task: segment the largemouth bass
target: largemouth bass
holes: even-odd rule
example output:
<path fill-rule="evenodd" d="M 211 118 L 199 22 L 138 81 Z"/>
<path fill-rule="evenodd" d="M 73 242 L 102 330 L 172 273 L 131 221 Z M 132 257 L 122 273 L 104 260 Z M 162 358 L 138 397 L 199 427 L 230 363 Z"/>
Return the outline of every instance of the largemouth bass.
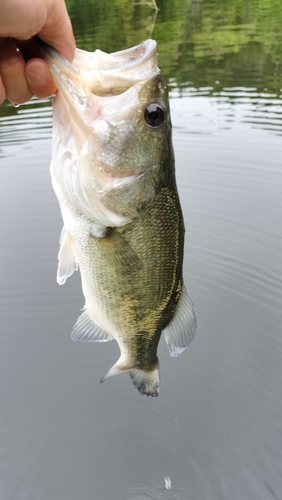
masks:
<path fill-rule="evenodd" d="M 57 280 L 61 285 L 79 266 L 86 306 L 73 328 L 72 337 L 74 341 L 107 341 L 115 338 L 120 348 L 120 357 L 103 379 L 127 371 L 141 394 L 158 396 L 160 384 L 157 351 L 160 336 L 163 331 L 171 356 L 178 356 L 189 344 L 196 333 L 196 320 L 191 302 L 184 287 L 182 275 L 184 236 L 184 224 L 175 179 L 174 157 L 171 139 L 171 125 L 167 87 L 161 76 L 157 63 L 157 43 L 151 39 L 135 47 L 109 55 L 99 50 L 91 53 L 77 49 L 72 65 L 50 48 L 46 48 L 48 61 L 58 92 L 53 104 L 53 148 L 51 168 L 52 183 L 59 202 L 64 223 L 60 244 Z"/>

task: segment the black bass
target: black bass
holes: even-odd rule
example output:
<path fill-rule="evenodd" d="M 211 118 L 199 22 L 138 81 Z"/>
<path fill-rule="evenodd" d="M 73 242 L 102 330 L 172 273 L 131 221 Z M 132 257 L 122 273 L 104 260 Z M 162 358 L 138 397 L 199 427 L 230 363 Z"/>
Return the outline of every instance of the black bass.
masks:
<path fill-rule="evenodd" d="M 167 87 L 161 76 L 157 63 L 157 43 L 150 39 L 135 47 L 109 55 L 99 50 L 91 53 L 77 49 L 72 66 L 51 48 L 47 48 L 47 59 L 58 90 L 53 106 L 53 148 L 51 168 L 52 183 L 60 205 L 64 224 L 60 242 L 57 282 L 62 285 L 79 266 L 86 306 L 73 328 L 72 337 L 73 341 L 107 341 L 115 338 L 120 348 L 120 358 L 101 380 L 129 370 L 133 383 L 142 394 L 158 396 L 160 384 L 157 351 L 160 336 L 163 331 L 171 356 L 177 356 L 188 347 L 196 332 L 196 320 L 191 302 L 184 287 L 182 273 L 184 238 L 184 224 L 176 184 Z"/>

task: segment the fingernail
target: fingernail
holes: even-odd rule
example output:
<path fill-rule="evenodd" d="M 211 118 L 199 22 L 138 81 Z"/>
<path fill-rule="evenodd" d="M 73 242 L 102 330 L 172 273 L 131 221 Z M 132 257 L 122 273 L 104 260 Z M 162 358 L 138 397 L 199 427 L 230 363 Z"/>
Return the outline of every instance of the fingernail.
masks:
<path fill-rule="evenodd" d="M 33 62 L 35 63 L 30 63 L 27 68 L 27 71 L 26 76 L 28 80 L 29 84 L 31 84 L 34 86 L 40 86 L 45 85 L 47 80 L 48 80 L 48 75 L 45 65 L 40 62 Z"/>

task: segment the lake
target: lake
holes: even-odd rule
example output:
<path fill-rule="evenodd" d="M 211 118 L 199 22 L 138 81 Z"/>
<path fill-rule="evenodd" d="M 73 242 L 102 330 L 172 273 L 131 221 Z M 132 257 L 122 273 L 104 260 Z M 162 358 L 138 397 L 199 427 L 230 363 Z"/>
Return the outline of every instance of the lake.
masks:
<path fill-rule="evenodd" d="M 57 255 L 62 222 L 59 207 L 51 186 L 49 168 L 51 158 L 52 114 L 51 99 L 35 100 L 16 108 L 7 103 L 0 106 L 1 216 L 1 241 L 0 252 L 1 286 L 0 394 L 1 400 L 1 499 L 10 500 L 269 500 L 281 498 L 282 484 L 282 176 L 282 84 L 282 4 L 279 0 L 157 0 L 158 13 L 151 4 L 135 4 L 129 0 L 68 0 L 68 5 L 78 46 L 86 50 L 101 49 L 110 52 L 132 46 L 151 36 L 159 43 L 159 66 L 169 85 L 177 179 L 186 227 L 184 281 L 195 308 L 199 330 L 190 348 L 178 358 L 170 358 L 164 339 L 159 344 L 161 390 L 158 399 L 141 396 L 133 387 L 127 374 L 98 383 L 119 356 L 117 343 L 73 343 L 70 334 L 84 302 L 78 272 L 62 288 L 56 284 Z"/>

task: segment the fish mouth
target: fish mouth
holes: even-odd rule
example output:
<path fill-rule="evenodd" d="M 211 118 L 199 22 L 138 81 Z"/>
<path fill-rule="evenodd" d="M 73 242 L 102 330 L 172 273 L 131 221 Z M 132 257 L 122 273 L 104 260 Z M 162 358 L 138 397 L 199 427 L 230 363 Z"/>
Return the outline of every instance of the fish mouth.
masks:
<path fill-rule="evenodd" d="M 160 73 L 157 63 L 157 44 L 153 39 L 149 39 L 136 46 L 110 54 L 104 52 L 98 49 L 93 52 L 88 52 L 77 49 L 72 64 L 63 57 L 53 48 L 43 42 L 43 57 L 48 62 L 52 75 L 59 90 L 63 90 L 63 83 L 59 80 L 63 77 L 71 79 L 74 84 L 87 90 L 92 94 L 99 96 L 119 95 L 138 82 L 144 81 L 152 78 Z"/>
<path fill-rule="evenodd" d="M 64 58 L 53 48 L 44 43 L 44 58 L 47 62 L 59 95 L 69 106 L 64 106 L 70 118 L 79 119 L 82 127 L 84 125 L 102 137 L 108 137 L 109 129 L 113 129 L 118 125 L 121 131 L 121 121 L 126 122 L 137 113 L 140 107 L 140 93 L 142 88 L 146 83 L 159 75 L 160 71 L 157 65 L 157 43 L 153 40 L 149 39 L 134 47 L 110 54 L 97 50 L 93 52 L 88 52 L 77 49 L 72 64 Z"/>

